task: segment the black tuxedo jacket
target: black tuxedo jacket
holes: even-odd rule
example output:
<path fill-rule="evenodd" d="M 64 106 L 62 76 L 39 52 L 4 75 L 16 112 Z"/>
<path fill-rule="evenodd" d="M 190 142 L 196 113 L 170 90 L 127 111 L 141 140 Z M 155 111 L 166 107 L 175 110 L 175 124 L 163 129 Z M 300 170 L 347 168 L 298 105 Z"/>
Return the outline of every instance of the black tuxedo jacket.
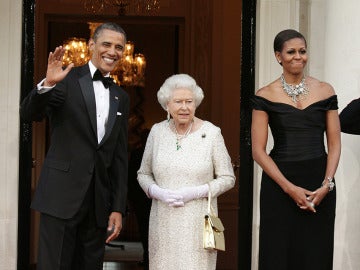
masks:
<path fill-rule="evenodd" d="M 95 209 L 98 225 L 107 227 L 108 215 L 114 211 L 125 214 L 127 186 L 127 168 L 128 164 L 127 145 L 127 128 L 129 109 L 129 98 L 126 92 L 120 87 L 114 84 L 109 89 L 110 93 L 109 114 L 104 137 L 98 144 L 97 135 L 96 109 L 94 89 L 88 64 L 80 67 L 76 67 L 71 70 L 64 80 L 57 84 L 53 89 L 46 93 L 38 94 L 37 89 L 32 90 L 30 94 L 25 98 L 21 105 L 21 116 L 28 121 L 40 120 L 48 116 L 50 124 L 51 139 L 50 144 L 42 169 L 37 189 L 31 207 L 39 211 L 59 218 L 66 219 L 73 217 L 79 209 L 90 184 L 93 178 L 95 187 Z"/>
<path fill-rule="evenodd" d="M 356 99 L 352 101 L 351 101 L 341 112 L 339 116 L 340 119 L 341 129 L 342 132 L 351 134 L 360 135 L 360 99 Z"/>

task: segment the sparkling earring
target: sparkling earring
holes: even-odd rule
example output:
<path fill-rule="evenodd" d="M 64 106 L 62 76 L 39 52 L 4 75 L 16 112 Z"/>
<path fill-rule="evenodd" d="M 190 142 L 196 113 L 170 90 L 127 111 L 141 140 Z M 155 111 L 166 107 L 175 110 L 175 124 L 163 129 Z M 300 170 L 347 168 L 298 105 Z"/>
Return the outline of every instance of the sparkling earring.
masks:
<path fill-rule="evenodd" d="M 169 123 L 170 119 L 170 114 L 168 110 L 167 111 L 167 120 Z"/>

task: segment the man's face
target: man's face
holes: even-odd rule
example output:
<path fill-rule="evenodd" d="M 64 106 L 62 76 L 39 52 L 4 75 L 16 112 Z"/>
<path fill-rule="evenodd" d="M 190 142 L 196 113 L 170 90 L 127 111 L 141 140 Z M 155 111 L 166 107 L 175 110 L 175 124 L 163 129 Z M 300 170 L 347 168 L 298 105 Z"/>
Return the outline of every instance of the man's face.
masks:
<path fill-rule="evenodd" d="M 104 75 L 110 72 L 115 68 L 122 56 L 124 51 L 125 45 L 125 38 L 123 34 L 111 30 L 105 29 L 100 32 L 100 34 L 95 42 L 92 38 L 89 42 L 89 48 L 92 55 L 91 60 L 95 67 L 99 69 L 102 74 Z"/>

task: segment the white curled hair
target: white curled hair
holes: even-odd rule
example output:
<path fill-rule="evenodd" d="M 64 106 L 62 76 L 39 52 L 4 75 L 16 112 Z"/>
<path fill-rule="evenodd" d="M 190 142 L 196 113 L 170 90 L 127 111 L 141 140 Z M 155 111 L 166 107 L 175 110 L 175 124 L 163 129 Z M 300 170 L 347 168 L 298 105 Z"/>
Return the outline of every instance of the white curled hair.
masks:
<path fill-rule="evenodd" d="M 193 94 L 196 107 L 197 108 L 203 100 L 204 96 L 203 90 L 197 85 L 195 79 L 190 76 L 186 74 L 176 74 L 167 78 L 163 84 L 158 91 L 157 94 L 158 101 L 164 110 L 167 110 L 167 104 L 170 100 L 172 96 L 174 90 L 181 88 L 189 89 Z"/>

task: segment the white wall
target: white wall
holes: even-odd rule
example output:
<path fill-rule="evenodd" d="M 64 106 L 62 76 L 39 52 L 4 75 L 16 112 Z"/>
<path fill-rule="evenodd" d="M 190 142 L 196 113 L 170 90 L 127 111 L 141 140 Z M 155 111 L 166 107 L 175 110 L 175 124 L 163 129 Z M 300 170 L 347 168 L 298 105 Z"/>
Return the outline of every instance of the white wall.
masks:
<path fill-rule="evenodd" d="M 360 19 L 358 13 L 360 9 L 360 2 L 356 0 L 339 1 L 335 0 L 326 0 L 326 7 L 324 59 L 324 79 L 332 84 L 337 91 L 339 103 L 340 112 L 347 103 L 354 99 L 360 97 L 360 37 L 358 34 L 360 27 Z M 337 186 L 338 190 L 335 242 L 335 256 L 334 261 L 335 269 L 340 269 L 355 270 L 360 269 L 360 213 L 359 209 L 360 203 L 360 136 L 352 135 L 342 134 L 342 154 L 337 175 Z"/>
<path fill-rule="evenodd" d="M 0 189 L 1 193 L 0 198 L 0 269 L 12 270 L 17 268 L 17 255 L 18 187 L 19 134 L 19 110 L 21 59 L 21 36 L 22 4 L 22 0 L 0 0 L 0 57 L 1 61 L 0 70 L 0 138 Z"/>
<path fill-rule="evenodd" d="M 272 45 L 273 39 L 279 31 L 288 28 L 293 28 L 301 31 L 307 38 L 310 57 L 308 65 L 308 73 L 317 78 L 328 82 L 334 86 L 339 99 L 339 113 L 351 99 L 360 97 L 360 37 L 358 33 L 360 28 L 360 18 L 358 14 L 360 7 L 360 1 L 356 0 L 339 1 L 335 0 L 258 0 L 257 7 L 257 35 L 256 84 L 258 88 L 267 84 L 280 76 L 281 69 L 276 62 L 273 55 Z M 359 209 L 360 203 L 360 136 L 342 134 L 342 153 L 339 166 L 336 174 L 337 190 L 337 199 L 334 258 L 334 269 L 360 270 L 360 213 Z M 257 269 L 259 214 L 258 206 L 261 169 L 256 164 L 254 174 L 254 201 L 253 244 L 253 258 L 252 269 Z M 271 137 L 268 148 L 272 147 Z"/>

